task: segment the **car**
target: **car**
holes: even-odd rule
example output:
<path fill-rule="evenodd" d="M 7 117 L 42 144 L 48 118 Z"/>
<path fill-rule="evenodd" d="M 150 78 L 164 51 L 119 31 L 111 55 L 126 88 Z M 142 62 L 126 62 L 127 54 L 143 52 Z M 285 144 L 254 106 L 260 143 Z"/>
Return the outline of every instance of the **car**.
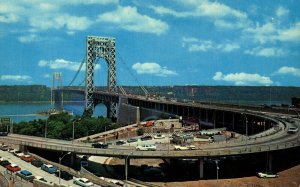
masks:
<path fill-rule="evenodd" d="M 0 163 L 0 165 L 4 167 L 11 164 L 9 161 L 1 158 Z"/>
<path fill-rule="evenodd" d="M 261 178 L 277 178 L 279 175 L 275 173 L 271 172 L 257 172 L 257 176 Z"/>
<path fill-rule="evenodd" d="M 296 127 L 289 127 L 288 131 L 286 132 L 292 134 L 298 132 L 298 128 Z"/>
<path fill-rule="evenodd" d="M 95 185 L 87 179 L 85 178 L 75 178 L 73 182 L 73 183 L 83 187 L 90 187 Z"/>
<path fill-rule="evenodd" d="M 189 139 L 193 139 L 195 137 L 191 134 L 185 134 L 183 135 L 183 139 L 186 139 L 184 140 Z"/>
<path fill-rule="evenodd" d="M 2 151 L 8 151 L 9 147 L 6 145 L 2 145 L 0 148 Z"/>
<path fill-rule="evenodd" d="M 23 153 L 23 152 L 19 150 L 16 150 L 12 153 L 16 156 L 19 156 L 17 155 Z"/>
<path fill-rule="evenodd" d="M 118 140 L 116 143 L 116 145 L 121 145 L 126 144 L 126 141 L 124 140 Z"/>
<path fill-rule="evenodd" d="M 72 175 L 69 173 L 65 171 L 61 171 L 60 178 L 68 181 L 69 180 L 73 179 L 73 175 Z M 59 170 L 55 172 L 55 174 L 58 178 L 59 177 Z"/>
<path fill-rule="evenodd" d="M 5 167 L 8 171 L 15 172 L 22 170 L 21 169 L 18 165 L 14 164 L 9 164 L 11 165 L 6 165 Z"/>
<path fill-rule="evenodd" d="M 180 150 L 181 151 L 188 150 L 190 149 L 186 146 L 175 145 L 174 148 L 174 150 Z"/>
<path fill-rule="evenodd" d="M 43 164 L 41 167 L 41 169 L 51 174 L 55 173 L 57 170 L 57 168 L 52 165 L 48 164 Z"/>
<path fill-rule="evenodd" d="M 166 137 L 164 136 L 166 135 L 158 134 L 154 136 L 154 139 L 164 139 Z"/>
<path fill-rule="evenodd" d="M 126 141 L 129 143 L 137 142 L 139 140 L 135 138 L 131 138 Z"/>
<path fill-rule="evenodd" d="M 36 159 L 31 155 L 27 155 L 29 154 L 25 155 L 24 155 L 20 157 L 21 159 L 27 162 L 30 162 Z"/>
<path fill-rule="evenodd" d="M 152 140 L 152 136 L 143 136 L 145 137 L 141 137 L 141 141 Z"/>
<path fill-rule="evenodd" d="M 36 167 L 41 167 L 44 163 L 42 161 L 38 160 L 35 160 L 31 161 L 31 164 Z"/>
<path fill-rule="evenodd" d="M 195 150 L 197 148 L 193 145 L 189 145 L 187 146 L 189 150 Z"/>
<path fill-rule="evenodd" d="M 141 151 L 155 151 L 157 149 L 155 145 L 140 145 L 136 147 L 136 150 Z"/>
<path fill-rule="evenodd" d="M 108 148 L 108 144 L 106 143 L 100 142 L 98 143 L 93 143 L 92 146 L 94 148 L 104 148 L 102 149 Z"/>
<path fill-rule="evenodd" d="M 16 175 L 25 180 L 28 181 L 32 182 L 35 177 L 33 175 L 30 171 L 26 170 L 20 170 L 22 171 L 18 171 L 16 174 Z"/>

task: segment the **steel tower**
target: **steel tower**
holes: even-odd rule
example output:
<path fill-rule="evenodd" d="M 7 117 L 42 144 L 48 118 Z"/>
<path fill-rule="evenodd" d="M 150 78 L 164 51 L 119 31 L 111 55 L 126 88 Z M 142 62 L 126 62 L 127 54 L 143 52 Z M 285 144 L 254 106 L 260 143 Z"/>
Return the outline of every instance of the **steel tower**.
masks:
<path fill-rule="evenodd" d="M 95 90 L 94 79 L 94 71 L 95 63 L 97 58 L 103 58 L 107 62 L 108 66 L 108 80 L 107 78 L 108 91 L 112 93 L 117 93 L 116 78 L 116 63 L 115 38 L 104 37 L 92 36 L 87 36 L 86 57 L 86 76 L 85 80 L 86 84 L 85 93 L 85 105 L 86 109 L 94 109 L 94 104 L 93 95 Z M 112 102 L 108 106 L 108 117 L 117 117 L 117 104 Z"/>

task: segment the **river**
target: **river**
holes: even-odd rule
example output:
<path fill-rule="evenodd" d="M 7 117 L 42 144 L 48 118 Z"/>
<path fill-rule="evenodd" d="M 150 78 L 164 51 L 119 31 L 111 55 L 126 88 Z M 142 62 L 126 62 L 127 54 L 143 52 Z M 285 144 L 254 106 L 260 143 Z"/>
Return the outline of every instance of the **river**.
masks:
<path fill-rule="evenodd" d="M 36 115 L 37 112 L 46 111 L 54 107 L 49 103 L 1 103 L 0 106 L 0 117 L 10 117 L 13 122 L 29 121 L 37 119 L 45 119 L 46 117 L 47 116 Z M 84 110 L 84 102 L 80 103 L 76 102 L 78 103 L 65 103 L 64 105 L 64 109 L 69 112 L 73 113 L 75 115 L 82 115 L 82 114 Z M 106 116 L 106 108 L 104 105 L 100 104 L 98 105 L 97 105 L 94 112 L 94 116 Z"/>

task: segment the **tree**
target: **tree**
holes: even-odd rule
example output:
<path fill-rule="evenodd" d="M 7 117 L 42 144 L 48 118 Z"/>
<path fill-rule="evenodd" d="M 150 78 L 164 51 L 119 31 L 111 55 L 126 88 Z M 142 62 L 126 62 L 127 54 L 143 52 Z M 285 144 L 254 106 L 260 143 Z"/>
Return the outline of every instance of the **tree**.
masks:
<path fill-rule="evenodd" d="M 136 132 L 138 136 L 142 136 L 144 133 L 144 129 L 143 128 L 139 128 Z"/>

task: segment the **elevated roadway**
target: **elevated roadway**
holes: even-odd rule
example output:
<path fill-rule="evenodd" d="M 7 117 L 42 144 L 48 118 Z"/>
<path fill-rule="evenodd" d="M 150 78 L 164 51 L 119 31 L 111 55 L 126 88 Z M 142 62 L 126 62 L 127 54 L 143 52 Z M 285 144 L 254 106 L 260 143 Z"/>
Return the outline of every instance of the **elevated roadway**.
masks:
<path fill-rule="evenodd" d="M 250 136 L 246 139 L 239 141 L 229 141 L 222 143 L 211 143 L 204 146 L 199 149 L 187 151 L 177 151 L 165 149 L 161 149 L 156 151 L 136 151 L 133 147 L 123 146 L 114 146 L 111 148 L 106 149 L 92 148 L 91 144 L 60 140 L 37 137 L 12 134 L 0 137 L 0 142 L 7 144 L 13 144 L 44 149 L 48 150 L 70 152 L 77 154 L 88 155 L 92 155 L 124 158 L 129 155 L 132 158 L 195 158 L 215 156 L 237 155 L 270 151 L 285 149 L 300 146 L 299 132 L 292 134 L 287 133 L 287 128 L 294 126 L 300 127 L 300 120 L 295 118 L 290 119 L 289 122 L 282 119 L 278 119 L 274 117 L 268 116 L 268 117 L 273 119 L 277 124 L 275 133 L 265 136 L 260 137 Z"/>

